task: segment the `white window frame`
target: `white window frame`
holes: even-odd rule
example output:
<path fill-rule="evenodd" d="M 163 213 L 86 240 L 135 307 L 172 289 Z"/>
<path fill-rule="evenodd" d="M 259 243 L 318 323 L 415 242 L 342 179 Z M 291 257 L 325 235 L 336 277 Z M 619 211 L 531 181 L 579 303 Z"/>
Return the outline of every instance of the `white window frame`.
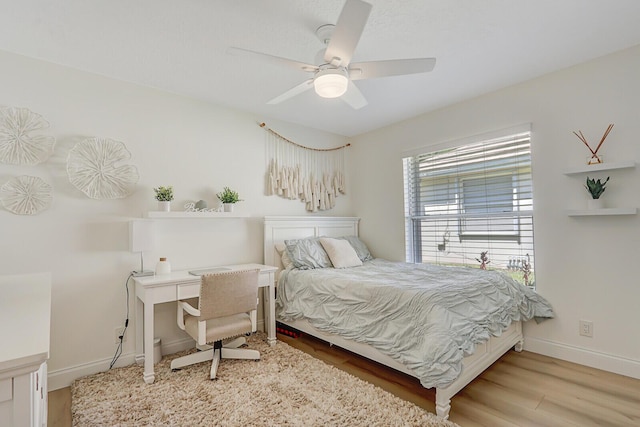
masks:
<path fill-rule="evenodd" d="M 414 248 L 416 242 L 421 242 L 421 236 L 416 236 L 415 221 L 431 220 L 428 218 L 440 219 L 449 217 L 458 221 L 456 234 L 460 240 L 495 241 L 511 241 L 519 245 L 522 232 L 519 221 L 526 216 L 527 228 L 527 244 L 531 244 L 531 250 L 526 253 L 527 259 L 533 259 L 533 192 L 522 201 L 514 189 L 514 201 L 510 210 L 504 202 L 506 208 L 503 212 L 491 212 L 491 204 L 484 206 L 489 212 L 484 215 L 473 212 L 464 212 L 464 180 L 478 179 L 482 175 L 474 172 L 458 174 L 444 174 L 443 177 L 449 177 L 450 187 L 457 189 L 456 194 L 442 196 L 439 200 L 448 202 L 439 206 L 449 206 L 446 212 L 436 210 L 431 214 L 415 211 L 419 209 L 425 210 L 425 194 L 415 185 L 421 185 L 416 181 L 420 179 L 416 170 L 413 177 L 407 175 L 413 168 L 406 163 L 412 158 L 434 154 L 450 149 L 465 148 L 482 142 L 486 143 L 527 133 L 531 144 L 531 125 L 527 124 L 489 133 L 419 148 L 403 153 L 403 163 L 405 171 L 404 193 L 405 200 L 406 240 L 406 257 L 408 262 L 422 262 L 422 248 Z M 465 223 L 479 217 L 496 224 L 497 230 L 489 231 L 489 228 L 479 231 L 481 225 L 477 225 L 475 230 L 465 230 Z M 490 167 L 483 171 L 485 177 L 511 176 L 515 183 L 515 177 L 522 177 L 522 172 L 504 171 L 498 166 L 494 168 Z M 513 219 L 513 230 L 504 227 L 505 222 L 500 223 L 497 218 Z M 500 199 L 493 199 L 494 206 L 499 207 Z M 529 169 L 529 179 L 531 179 L 530 172 L 531 162 L 524 166 Z M 446 183 L 441 187 L 446 190 Z M 458 181 L 452 183 L 452 178 Z M 422 197 L 422 201 L 417 200 Z"/>

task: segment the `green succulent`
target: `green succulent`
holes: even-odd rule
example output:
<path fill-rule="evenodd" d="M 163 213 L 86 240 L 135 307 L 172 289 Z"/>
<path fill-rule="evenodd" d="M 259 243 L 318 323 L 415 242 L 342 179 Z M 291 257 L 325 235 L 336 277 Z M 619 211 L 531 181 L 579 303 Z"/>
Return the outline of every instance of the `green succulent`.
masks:
<path fill-rule="evenodd" d="M 235 191 L 232 190 L 228 187 L 224 187 L 223 191 L 217 194 L 217 198 L 223 203 L 227 204 L 228 203 L 232 203 L 230 204 L 236 203 L 240 201 L 243 201 L 239 198 L 239 194 Z"/>
<path fill-rule="evenodd" d="M 585 188 L 591 195 L 593 199 L 599 199 L 599 198 L 605 190 L 605 184 L 609 181 L 609 177 L 602 183 L 600 179 L 594 180 L 596 179 L 591 179 L 587 176 Z"/>
<path fill-rule="evenodd" d="M 156 195 L 155 197 L 157 201 L 171 201 L 174 199 L 172 186 L 166 186 L 168 187 L 161 186 L 159 187 L 154 189 Z"/>

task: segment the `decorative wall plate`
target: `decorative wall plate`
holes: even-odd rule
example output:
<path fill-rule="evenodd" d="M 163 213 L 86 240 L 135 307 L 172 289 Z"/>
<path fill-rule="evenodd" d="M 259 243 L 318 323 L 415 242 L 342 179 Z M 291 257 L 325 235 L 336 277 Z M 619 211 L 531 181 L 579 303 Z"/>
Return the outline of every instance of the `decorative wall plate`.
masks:
<path fill-rule="evenodd" d="M 0 199 L 4 207 L 11 212 L 15 214 L 26 215 L 33 215 L 49 208 L 52 201 L 52 187 L 39 177 L 23 175 L 12 179 L 0 187 Z"/>
<path fill-rule="evenodd" d="M 55 141 L 54 136 L 36 135 L 32 135 L 35 132 L 49 127 L 49 123 L 38 114 L 33 112 L 26 108 L 20 108 L 0 106 L 0 162 L 9 164 L 26 165 L 34 165 L 42 162 L 49 158 L 53 152 Z"/>
<path fill-rule="evenodd" d="M 132 157 L 123 143 L 107 138 L 101 138 L 97 137 L 84 140 L 78 143 L 70 150 L 67 161 L 67 173 L 71 183 L 89 197 L 93 199 L 114 199 L 127 197 L 133 190 L 139 178 L 137 167 L 130 165 L 117 166 L 116 163 L 127 160 Z"/>

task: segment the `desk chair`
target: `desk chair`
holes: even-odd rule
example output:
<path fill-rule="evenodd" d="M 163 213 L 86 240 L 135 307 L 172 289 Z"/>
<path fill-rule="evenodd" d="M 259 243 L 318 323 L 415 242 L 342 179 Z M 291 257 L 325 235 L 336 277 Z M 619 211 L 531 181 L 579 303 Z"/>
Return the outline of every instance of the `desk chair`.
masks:
<path fill-rule="evenodd" d="M 171 370 L 179 369 L 185 366 L 206 361 L 212 360 L 210 375 L 211 380 L 216 379 L 217 369 L 221 358 L 247 359 L 260 360 L 260 355 L 257 350 L 243 349 L 237 348 L 246 343 L 245 337 L 241 337 L 222 345 L 222 340 L 235 337 L 257 331 L 256 325 L 258 298 L 258 283 L 259 269 L 251 270 L 216 273 L 201 276 L 200 296 L 197 309 L 185 301 L 178 301 L 177 320 L 179 327 L 190 335 L 197 343 L 198 349 L 212 342 L 214 347 L 172 360 Z"/>

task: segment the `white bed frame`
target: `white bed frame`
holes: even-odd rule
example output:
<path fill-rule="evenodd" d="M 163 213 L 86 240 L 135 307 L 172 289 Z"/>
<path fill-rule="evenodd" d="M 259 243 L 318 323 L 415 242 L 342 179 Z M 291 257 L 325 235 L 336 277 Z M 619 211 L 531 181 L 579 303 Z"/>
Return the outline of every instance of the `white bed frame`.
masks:
<path fill-rule="evenodd" d="M 266 216 L 264 222 L 264 263 L 282 268 L 282 263 L 275 249 L 276 244 L 283 243 L 285 239 L 292 239 L 319 236 L 337 237 L 349 235 L 358 235 L 359 218 L 353 217 L 315 217 L 309 216 L 299 217 L 285 216 L 287 217 Z M 524 343 L 521 322 L 515 322 L 499 337 L 493 337 L 488 341 L 477 346 L 473 355 L 463 358 L 463 369 L 461 374 L 453 383 L 446 387 L 436 389 L 436 396 L 435 407 L 438 416 L 447 419 L 451 408 L 451 398 L 511 348 L 515 347 L 515 351 L 521 351 Z M 276 319 L 280 322 L 305 333 L 397 370 L 415 377 L 414 373 L 399 362 L 384 354 L 369 345 L 346 339 L 336 335 L 317 330 L 305 320 L 285 321 Z"/>

